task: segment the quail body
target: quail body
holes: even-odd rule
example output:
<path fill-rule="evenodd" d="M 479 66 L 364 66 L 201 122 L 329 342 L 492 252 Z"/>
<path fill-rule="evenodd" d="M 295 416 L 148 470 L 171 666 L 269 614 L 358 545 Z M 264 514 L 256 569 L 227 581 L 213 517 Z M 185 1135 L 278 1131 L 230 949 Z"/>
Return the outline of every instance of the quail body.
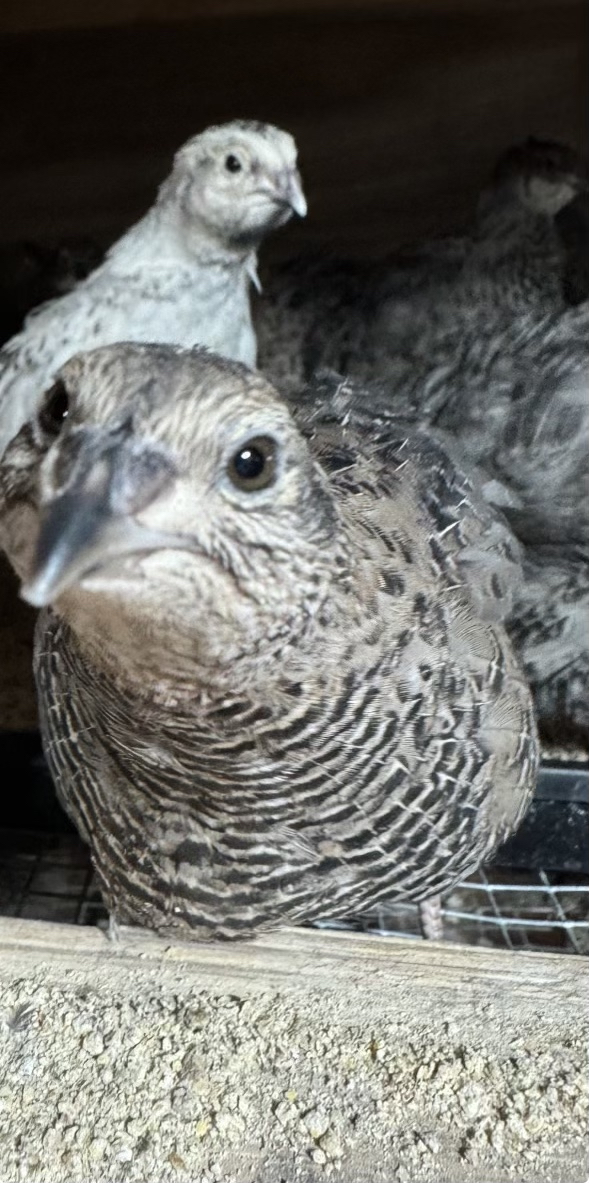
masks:
<path fill-rule="evenodd" d="M 0 467 L 0 526 L 4 546 L 32 603 L 46 606 L 37 626 L 36 672 L 45 749 L 61 799 L 90 847 L 108 906 L 118 920 L 197 938 L 242 938 L 284 924 L 345 915 L 389 898 L 428 901 L 478 865 L 519 823 L 536 780 L 537 746 L 530 694 L 500 622 L 520 563 L 516 542 L 435 440 L 384 411 L 376 425 L 362 390 L 327 377 L 288 405 L 261 375 L 202 351 L 126 344 L 77 356 L 64 367 L 38 414 L 12 442 Z"/>
<path fill-rule="evenodd" d="M 126 340 L 171 342 L 187 346 L 199 343 L 252 366 L 256 358 L 256 342 L 250 315 L 249 287 L 256 279 L 256 249 L 267 232 L 285 223 L 294 211 L 304 216 L 306 206 L 296 165 L 296 147 L 291 135 L 267 124 L 237 121 L 211 128 L 187 142 L 176 154 L 172 171 L 147 214 L 112 247 L 102 265 L 72 291 L 32 313 L 21 332 L 5 345 L 0 355 L 0 454 L 34 408 L 38 397 L 60 365 L 78 350 Z"/>

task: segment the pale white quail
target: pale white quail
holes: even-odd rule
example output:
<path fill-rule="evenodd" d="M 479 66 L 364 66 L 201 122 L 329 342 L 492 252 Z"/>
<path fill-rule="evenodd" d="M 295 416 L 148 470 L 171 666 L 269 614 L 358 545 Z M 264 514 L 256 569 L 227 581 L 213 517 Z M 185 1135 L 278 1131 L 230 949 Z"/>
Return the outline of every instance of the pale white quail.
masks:
<path fill-rule="evenodd" d="M 189 140 L 175 155 L 173 168 L 148 213 L 111 248 L 103 264 L 71 292 L 31 314 L 23 331 L 8 342 L 0 354 L 0 453 L 34 409 L 38 397 L 60 365 L 78 350 L 126 340 L 171 342 L 183 345 L 203 344 L 227 356 L 255 364 L 256 343 L 250 315 L 249 288 L 256 281 L 256 249 L 266 234 L 287 221 L 294 211 L 302 216 L 307 211 L 296 163 L 296 146 L 291 135 L 265 123 L 237 121 L 209 129 Z"/>

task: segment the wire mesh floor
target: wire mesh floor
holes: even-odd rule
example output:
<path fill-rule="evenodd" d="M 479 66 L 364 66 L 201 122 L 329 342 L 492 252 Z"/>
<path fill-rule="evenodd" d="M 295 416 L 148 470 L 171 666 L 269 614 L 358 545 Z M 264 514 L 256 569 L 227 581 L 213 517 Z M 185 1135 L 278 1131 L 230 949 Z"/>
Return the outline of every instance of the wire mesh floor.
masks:
<path fill-rule="evenodd" d="M 518 950 L 589 954 L 589 876 L 580 874 L 490 866 L 458 885 L 443 903 L 444 939 L 472 945 Z M 74 834 L 51 834 L 0 829 L 0 915 L 74 924 L 107 926 L 107 916 L 85 846 Z M 382 906 L 377 912 L 345 921 L 324 922 L 320 926 L 384 934 L 421 937 L 416 905 Z"/>

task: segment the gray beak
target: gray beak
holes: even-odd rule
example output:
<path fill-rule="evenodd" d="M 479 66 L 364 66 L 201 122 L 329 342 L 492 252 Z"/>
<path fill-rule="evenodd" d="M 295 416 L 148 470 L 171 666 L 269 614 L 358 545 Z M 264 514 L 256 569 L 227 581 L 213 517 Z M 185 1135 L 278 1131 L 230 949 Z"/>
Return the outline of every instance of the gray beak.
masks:
<path fill-rule="evenodd" d="M 279 186 L 279 193 L 285 202 L 297 216 L 302 218 L 306 216 L 307 210 L 307 202 L 303 192 L 301 178 L 297 169 L 292 169 L 287 171 L 281 179 Z"/>
<path fill-rule="evenodd" d="M 103 432 L 94 430 L 78 432 L 73 471 L 65 489 L 47 503 L 43 510 L 30 578 L 21 590 L 22 597 L 37 608 L 50 604 L 64 591 L 116 556 L 181 545 L 179 537 L 150 530 L 136 521 L 133 515 L 146 507 L 173 479 L 175 471 L 169 459 L 149 445 L 139 448 L 133 445 L 127 431 Z"/>

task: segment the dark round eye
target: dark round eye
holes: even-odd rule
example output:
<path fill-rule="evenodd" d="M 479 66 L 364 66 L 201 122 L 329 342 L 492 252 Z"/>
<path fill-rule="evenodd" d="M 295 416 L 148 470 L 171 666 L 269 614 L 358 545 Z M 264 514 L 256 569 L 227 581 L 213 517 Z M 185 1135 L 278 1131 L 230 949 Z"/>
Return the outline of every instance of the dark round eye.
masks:
<path fill-rule="evenodd" d="M 254 438 L 242 445 L 232 457 L 228 465 L 228 474 L 233 484 L 242 491 L 248 492 L 263 489 L 273 483 L 276 475 L 276 445 L 274 440 L 269 437 L 260 436 Z"/>
<path fill-rule="evenodd" d="M 45 396 L 38 415 L 39 423 L 44 433 L 51 437 L 57 437 L 69 412 L 69 395 L 63 383 L 58 381 L 49 390 Z"/>
<path fill-rule="evenodd" d="M 225 166 L 226 170 L 232 173 L 237 173 L 242 170 L 242 163 L 238 157 L 233 154 L 229 154 L 225 159 Z"/>

